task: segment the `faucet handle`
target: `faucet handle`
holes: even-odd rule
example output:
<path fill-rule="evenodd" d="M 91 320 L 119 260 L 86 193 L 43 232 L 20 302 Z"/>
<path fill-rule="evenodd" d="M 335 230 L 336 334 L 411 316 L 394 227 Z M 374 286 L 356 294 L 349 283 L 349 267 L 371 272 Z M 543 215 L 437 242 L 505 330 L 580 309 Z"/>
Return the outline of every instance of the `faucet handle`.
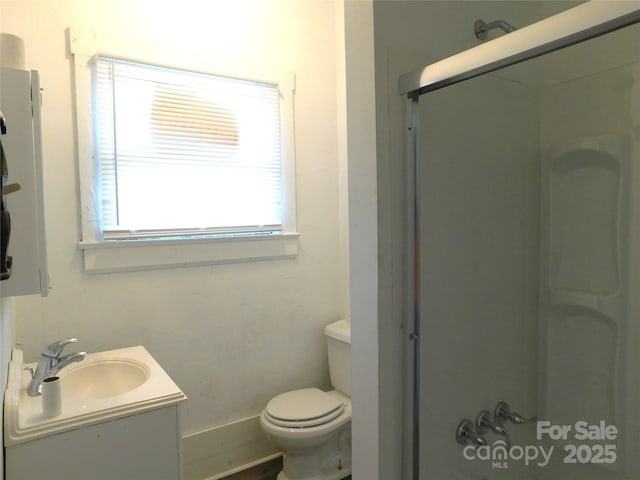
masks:
<path fill-rule="evenodd" d="M 458 425 L 456 432 L 456 440 L 458 444 L 465 445 L 472 445 L 477 447 L 487 445 L 486 441 L 482 435 L 474 431 L 474 426 L 472 422 L 467 419 L 463 419 Z"/>
<path fill-rule="evenodd" d="M 483 410 L 479 412 L 476 422 L 476 429 L 477 433 L 481 435 L 487 431 L 490 430 L 496 434 L 500 435 L 505 437 L 505 440 L 507 451 L 510 451 L 511 447 L 511 441 L 509 433 L 505 428 L 498 423 L 497 419 L 492 419 L 491 414 L 488 410 Z"/>
<path fill-rule="evenodd" d="M 503 425 L 507 420 L 515 424 L 533 423 L 537 421 L 537 416 L 526 418 L 515 412 L 511 411 L 509 406 L 506 402 L 502 401 L 497 404 L 497 405 L 494 411 L 494 417 L 497 424 Z"/>
<path fill-rule="evenodd" d="M 76 337 L 60 340 L 49 345 L 42 351 L 42 355 L 49 357 L 58 358 L 62 352 L 65 346 L 71 343 L 77 343 L 78 339 Z"/>
<path fill-rule="evenodd" d="M 505 431 L 503 427 L 496 422 L 493 421 L 491 414 L 488 410 L 481 410 L 478 415 L 476 421 L 476 430 L 479 434 L 483 434 L 488 430 L 500 435 L 504 435 Z"/>

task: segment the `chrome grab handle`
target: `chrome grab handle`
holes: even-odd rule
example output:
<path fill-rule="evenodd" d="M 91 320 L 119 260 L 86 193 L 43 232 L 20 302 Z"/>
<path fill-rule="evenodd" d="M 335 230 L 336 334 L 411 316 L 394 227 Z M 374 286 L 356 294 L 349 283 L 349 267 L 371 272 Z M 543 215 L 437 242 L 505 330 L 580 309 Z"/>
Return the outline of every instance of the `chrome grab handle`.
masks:
<path fill-rule="evenodd" d="M 495 422 L 499 425 L 503 425 L 508 421 L 514 424 L 520 424 L 533 423 L 537 421 L 537 416 L 526 418 L 519 414 L 510 410 L 509 406 L 506 402 L 502 401 L 497 404 L 497 405 L 494 411 L 494 418 Z"/>
<path fill-rule="evenodd" d="M 478 433 L 474 431 L 474 426 L 472 422 L 467 419 L 463 419 L 459 424 L 456 430 L 456 440 L 458 444 L 465 445 L 471 445 L 480 446 L 487 445 L 487 443 L 483 436 Z"/>

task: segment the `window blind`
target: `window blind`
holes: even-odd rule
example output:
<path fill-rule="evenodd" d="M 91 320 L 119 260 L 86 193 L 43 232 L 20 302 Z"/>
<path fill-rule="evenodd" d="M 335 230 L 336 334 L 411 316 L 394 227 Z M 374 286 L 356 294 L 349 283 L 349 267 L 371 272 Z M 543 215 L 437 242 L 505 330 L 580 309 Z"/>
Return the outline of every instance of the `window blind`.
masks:
<path fill-rule="evenodd" d="M 281 154 L 280 99 L 277 85 L 171 69 L 97 56 L 95 77 L 96 141 L 99 165 L 102 228 L 105 239 L 268 232 L 281 231 L 283 219 L 283 172 Z"/>

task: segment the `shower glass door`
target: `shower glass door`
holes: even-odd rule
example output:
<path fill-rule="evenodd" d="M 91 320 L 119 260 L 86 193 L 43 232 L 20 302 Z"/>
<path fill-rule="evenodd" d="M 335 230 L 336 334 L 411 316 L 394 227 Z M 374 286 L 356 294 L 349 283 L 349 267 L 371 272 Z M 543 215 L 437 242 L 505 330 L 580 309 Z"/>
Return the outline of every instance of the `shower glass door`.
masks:
<path fill-rule="evenodd" d="M 422 95 L 419 99 L 418 159 L 420 174 L 420 257 L 419 464 L 420 480 L 508 479 L 513 480 L 640 480 L 640 26 L 635 25 L 529 61 Z M 456 430 L 465 418 L 473 425 L 466 445 L 456 442 Z M 504 401 L 512 413 L 511 421 L 504 405 L 498 419 L 495 408 Z M 485 409 L 486 428 L 477 427 L 477 418 Z M 487 445 L 473 446 L 474 439 Z"/>

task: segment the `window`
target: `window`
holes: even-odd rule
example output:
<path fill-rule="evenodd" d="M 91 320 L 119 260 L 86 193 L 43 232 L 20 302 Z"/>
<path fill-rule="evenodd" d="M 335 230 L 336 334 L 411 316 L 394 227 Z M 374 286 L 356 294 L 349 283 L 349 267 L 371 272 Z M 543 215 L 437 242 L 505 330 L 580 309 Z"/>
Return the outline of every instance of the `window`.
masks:
<path fill-rule="evenodd" d="M 279 92 L 278 85 L 253 82 L 98 57 L 96 80 L 96 132 L 100 177 L 102 229 L 105 239 L 115 239 L 243 233 L 270 233 L 282 231 L 283 220 L 281 141 Z"/>
<path fill-rule="evenodd" d="M 278 81 L 257 81 L 173 68 L 97 54 L 94 34 L 69 28 L 69 43 L 74 62 L 82 231 L 79 247 L 83 251 L 86 271 L 95 273 L 296 257 L 299 248 L 295 229 L 295 194 L 293 150 L 293 95 L 295 84 L 293 75 L 282 76 Z"/>

